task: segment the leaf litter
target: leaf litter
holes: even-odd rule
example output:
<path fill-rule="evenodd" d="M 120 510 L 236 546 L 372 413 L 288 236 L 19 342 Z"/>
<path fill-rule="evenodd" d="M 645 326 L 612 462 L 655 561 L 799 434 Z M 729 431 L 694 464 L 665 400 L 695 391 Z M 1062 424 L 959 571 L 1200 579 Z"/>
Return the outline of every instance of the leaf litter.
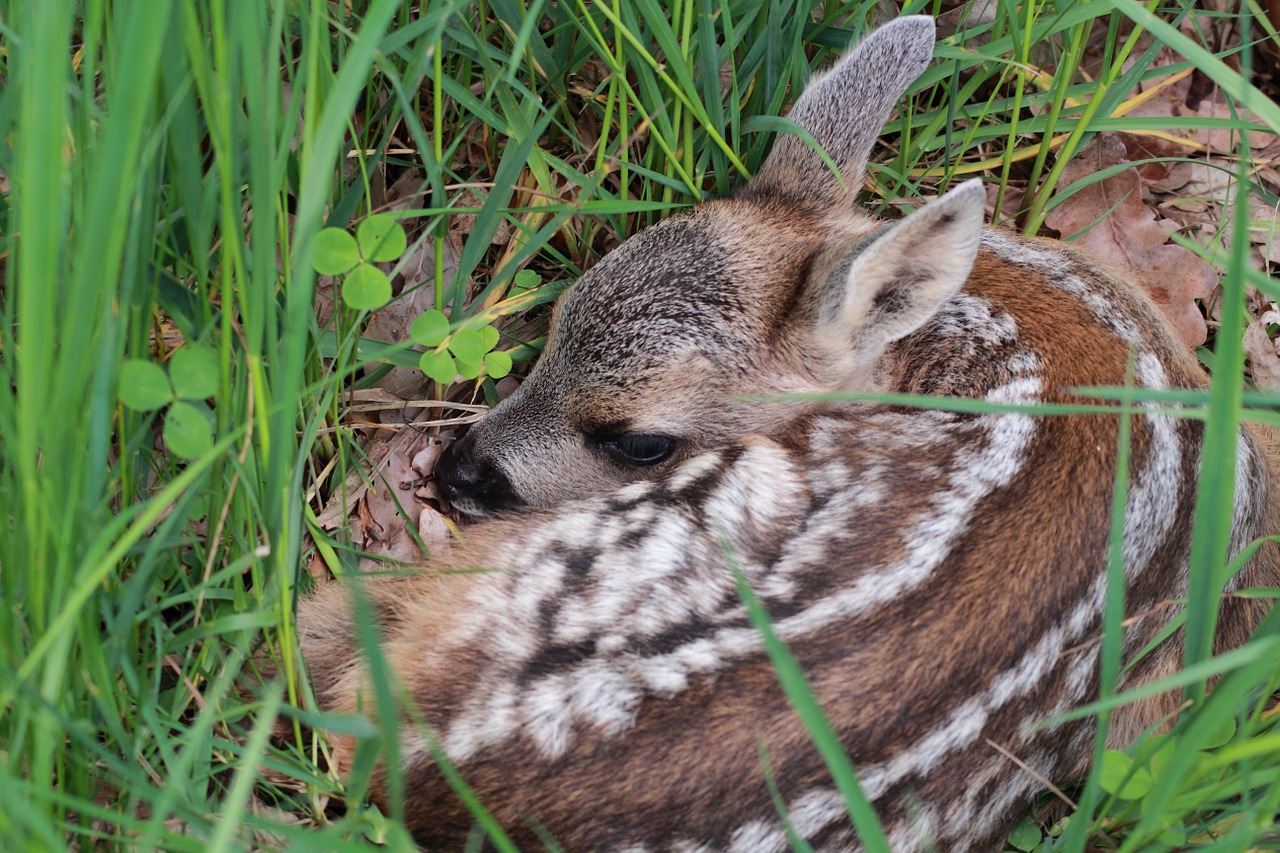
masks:
<path fill-rule="evenodd" d="M 1208 299 L 1219 277 L 1210 265 L 1191 250 L 1170 241 L 1170 235 L 1181 228 L 1177 222 L 1160 217 L 1157 210 L 1143 202 L 1142 179 L 1137 169 L 1132 167 L 1085 187 L 1050 212 L 1045 223 L 1084 248 L 1114 268 L 1128 272 L 1140 281 L 1163 311 L 1183 341 L 1190 347 L 1200 346 L 1207 339 L 1207 326 L 1199 304 Z M 1103 170 L 1129 162 L 1126 147 L 1118 134 L 1101 134 L 1080 152 L 1062 172 L 1061 184 L 1069 186 Z"/>
<path fill-rule="evenodd" d="M 1246 129 L 1243 141 L 1238 130 L 1226 125 L 1239 119 L 1261 129 L 1255 116 L 1228 103 L 1221 92 L 1196 71 L 1172 69 L 1182 59 L 1165 47 L 1156 64 L 1172 66 L 1168 75 L 1145 80 L 1129 96 L 1136 103 L 1127 116 L 1168 119 L 1173 129 L 1185 118 L 1220 120 L 1223 126 L 1131 133 L 1101 133 L 1068 164 L 1057 187 L 1060 191 L 1101 171 L 1132 162 L 1134 167 L 1098 181 L 1063 201 L 1046 216 L 1046 225 L 1143 283 L 1188 347 L 1200 347 L 1216 327 L 1221 269 L 1205 258 L 1227 258 L 1232 239 L 1233 206 L 1238 202 L 1241 142 L 1246 143 L 1251 156 L 1246 171 L 1255 188 L 1247 194 L 1250 267 L 1272 274 L 1280 262 L 1280 215 L 1272 202 L 1280 190 L 1280 137 L 1260 129 Z M 1243 342 L 1251 377 L 1260 388 L 1280 389 L 1280 360 L 1275 339 L 1280 326 L 1276 306 L 1250 287 L 1248 326 Z M 1174 235 L 1203 247 L 1202 253 L 1175 243 Z"/>

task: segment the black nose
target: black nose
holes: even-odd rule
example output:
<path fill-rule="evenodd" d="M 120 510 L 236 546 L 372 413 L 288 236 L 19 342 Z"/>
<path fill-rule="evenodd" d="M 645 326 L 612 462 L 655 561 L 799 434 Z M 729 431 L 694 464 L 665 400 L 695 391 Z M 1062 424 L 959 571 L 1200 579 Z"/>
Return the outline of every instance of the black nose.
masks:
<path fill-rule="evenodd" d="M 441 453 L 434 468 L 435 478 L 441 495 L 456 509 L 469 515 L 482 515 L 519 504 L 509 481 L 503 472 L 485 460 L 476 458 L 473 451 L 473 442 L 461 437 Z"/>

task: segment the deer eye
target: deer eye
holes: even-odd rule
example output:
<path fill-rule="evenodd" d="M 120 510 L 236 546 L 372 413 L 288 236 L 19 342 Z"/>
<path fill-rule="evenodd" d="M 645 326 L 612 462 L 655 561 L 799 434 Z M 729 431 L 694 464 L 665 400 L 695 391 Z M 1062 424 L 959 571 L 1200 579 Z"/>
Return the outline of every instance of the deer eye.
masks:
<path fill-rule="evenodd" d="M 669 436 L 639 433 L 623 433 L 623 434 L 593 439 L 592 443 L 620 464 L 637 467 L 645 467 L 658 464 L 669 458 L 675 448 L 675 440 Z"/>

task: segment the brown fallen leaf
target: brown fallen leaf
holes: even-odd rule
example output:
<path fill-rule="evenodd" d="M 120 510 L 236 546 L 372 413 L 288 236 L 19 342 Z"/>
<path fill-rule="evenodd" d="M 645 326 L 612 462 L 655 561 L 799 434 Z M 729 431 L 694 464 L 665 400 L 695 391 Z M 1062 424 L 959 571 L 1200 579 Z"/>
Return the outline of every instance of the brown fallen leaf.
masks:
<path fill-rule="evenodd" d="M 1259 247 L 1262 258 L 1271 264 L 1280 264 L 1280 210 L 1255 197 L 1250 197 L 1249 236 L 1250 242 Z"/>
<path fill-rule="evenodd" d="M 1049 213 L 1045 222 L 1066 238 L 1074 238 L 1074 244 L 1087 249 L 1122 273 L 1136 277 L 1158 304 L 1184 342 L 1193 349 L 1207 338 L 1207 326 L 1196 300 L 1207 299 L 1218 279 L 1211 266 L 1190 250 L 1169 242 L 1169 232 L 1177 228 L 1176 223 L 1160 219 L 1142 199 L 1142 180 L 1136 169 L 1128 169 L 1076 193 Z M 1082 150 L 1063 171 L 1059 186 L 1067 186 L 1084 177 L 1128 161 L 1123 142 L 1113 134 L 1102 134 Z"/>
<path fill-rule="evenodd" d="M 424 478 L 432 474 L 436 461 L 443 449 L 441 444 L 432 443 L 424 446 L 412 457 L 411 467 Z"/>
<path fill-rule="evenodd" d="M 994 184 L 986 184 L 985 188 L 986 192 L 986 208 L 989 220 L 993 225 L 1004 224 L 1011 226 L 1016 222 L 1019 213 L 1024 206 L 1026 193 L 1024 188 L 1013 186 L 1007 187 L 1002 199 L 1000 198 L 999 187 Z M 1000 211 L 996 210 L 997 201 L 1000 201 Z"/>
<path fill-rule="evenodd" d="M 390 452 L 374 474 L 374 481 L 360 504 L 366 539 L 363 548 L 371 557 L 410 563 L 420 562 L 422 553 L 410 530 L 411 522 L 416 529 L 419 508 L 412 494 L 419 476 L 410 465 L 411 452 Z M 361 559 L 361 568 L 367 570 L 376 566 L 376 560 Z"/>
<path fill-rule="evenodd" d="M 1247 326 L 1243 338 L 1243 346 L 1253 380 L 1262 390 L 1273 391 L 1280 391 L 1280 352 L 1277 348 L 1277 343 L 1269 337 L 1267 330 L 1268 324 L 1280 324 L 1280 312 L 1274 309 L 1266 312 Z"/>
<path fill-rule="evenodd" d="M 325 562 L 323 557 L 318 550 L 311 550 L 306 561 L 306 569 L 313 579 L 320 581 L 327 580 L 330 576 L 329 569 Z"/>
<path fill-rule="evenodd" d="M 1234 109 L 1226 103 L 1214 100 L 1201 102 L 1196 113 L 1199 117 L 1223 120 L 1227 127 L 1212 127 L 1196 128 L 1189 134 L 1193 140 L 1204 145 L 1211 151 L 1219 154 L 1234 155 L 1239 151 L 1240 138 L 1238 130 L 1229 126 L 1229 122 L 1239 118 L 1256 125 L 1264 124 L 1254 113 L 1238 108 Z M 1267 147 L 1276 141 L 1275 135 L 1262 131 L 1247 131 L 1249 147 L 1256 151 Z"/>
<path fill-rule="evenodd" d="M 1179 162 L 1172 168 L 1168 179 L 1148 186 L 1156 193 L 1172 193 L 1163 202 L 1163 206 L 1181 211 L 1202 213 L 1212 211 L 1211 219 L 1218 220 L 1223 218 L 1226 201 L 1234 195 L 1234 174 L 1222 168 L 1216 168 L 1204 162 Z"/>
<path fill-rule="evenodd" d="M 377 558 L 413 563 L 421 560 L 423 556 L 408 526 L 421 527 L 420 508 L 414 491 L 424 476 L 413 465 L 431 439 L 409 428 L 392 434 L 387 438 L 375 437 L 364 447 L 369 467 L 350 471 L 344 484 L 336 489 L 317 517 L 319 524 L 327 530 L 346 526 L 353 546 Z M 364 558 L 360 564 L 361 570 L 376 569 L 378 560 Z"/>
<path fill-rule="evenodd" d="M 426 550 L 433 558 L 440 559 L 446 558 L 451 554 L 453 539 L 453 535 L 445 516 L 428 505 L 422 508 L 418 521 L 418 533 Z"/>

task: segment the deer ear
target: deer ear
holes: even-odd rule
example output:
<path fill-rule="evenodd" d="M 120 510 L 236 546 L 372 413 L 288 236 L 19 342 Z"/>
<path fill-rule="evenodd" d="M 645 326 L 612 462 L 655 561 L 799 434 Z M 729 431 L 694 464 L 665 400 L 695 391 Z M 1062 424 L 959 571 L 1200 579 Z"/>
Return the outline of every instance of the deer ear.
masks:
<path fill-rule="evenodd" d="M 942 305 L 959 291 L 971 273 L 981 239 L 986 195 L 979 180 L 970 180 L 899 221 L 848 247 L 832 261 L 818 266 L 830 271 L 809 282 L 806 298 L 815 326 L 810 333 L 818 363 L 826 365 L 822 381 L 833 389 L 865 390 L 870 372 L 891 344 L 920 328 L 938 312 Z"/>
<path fill-rule="evenodd" d="M 814 206 L 851 206 L 863 178 L 869 154 L 893 108 L 908 86 L 925 70 L 933 54 L 935 24 L 929 16 L 903 16 L 876 30 L 825 74 L 814 77 L 793 106 L 788 118 L 816 140 L 839 169 L 843 186 L 815 150 L 796 134 L 779 135 L 771 152 L 754 179 L 743 190 L 750 195 L 782 194 Z"/>

